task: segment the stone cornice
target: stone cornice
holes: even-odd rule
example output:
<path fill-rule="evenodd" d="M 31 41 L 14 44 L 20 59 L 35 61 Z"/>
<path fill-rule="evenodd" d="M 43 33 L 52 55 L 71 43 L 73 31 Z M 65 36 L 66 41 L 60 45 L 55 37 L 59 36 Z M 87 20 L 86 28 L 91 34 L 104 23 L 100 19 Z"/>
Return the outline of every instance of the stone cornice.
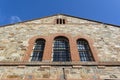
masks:
<path fill-rule="evenodd" d="M 0 62 L 0 66 L 18 66 L 22 65 L 27 66 L 120 66 L 120 62 Z"/>

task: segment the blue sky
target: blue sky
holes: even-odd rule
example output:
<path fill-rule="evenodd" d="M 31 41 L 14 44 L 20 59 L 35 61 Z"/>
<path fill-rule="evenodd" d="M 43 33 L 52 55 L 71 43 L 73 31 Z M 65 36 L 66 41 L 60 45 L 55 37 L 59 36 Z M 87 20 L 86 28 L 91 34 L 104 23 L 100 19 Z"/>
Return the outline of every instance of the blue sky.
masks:
<path fill-rule="evenodd" d="M 83 18 L 94 20 L 102 22 L 107 23 L 118 25 L 120 25 L 120 0 L 0 0 L 0 26 L 3 25 L 19 22 L 33 19 L 38 18 L 44 17 L 45 16 L 49 16 L 55 14 L 61 13 L 70 15 Z"/>

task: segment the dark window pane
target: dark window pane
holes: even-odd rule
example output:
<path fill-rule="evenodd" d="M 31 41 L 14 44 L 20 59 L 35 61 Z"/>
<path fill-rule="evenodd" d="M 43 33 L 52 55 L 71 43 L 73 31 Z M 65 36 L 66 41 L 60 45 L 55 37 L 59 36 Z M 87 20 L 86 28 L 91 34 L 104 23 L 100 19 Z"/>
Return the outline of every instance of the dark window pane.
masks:
<path fill-rule="evenodd" d="M 64 19 L 58 18 L 60 19 L 56 19 L 56 24 L 65 24 L 65 19 Z"/>
<path fill-rule="evenodd" d="M 42 61 L 43 53 L 45 44 L 45 40 L 41 39 L 37 39 L 39 40 L 36 40 L 34 47 L 33 53 L 31 57 L 31 61 Z"/>
<path fill-rule="evenodd" d="M 63 24 L 65 24 L 65 19 L 63 19 Z"/>
<path fill-rule="evenodd" d="M 59 19 L 57 19 L 56 23 L 59 24 Z"/>
<path fill-rule="evenodd" d="M 62 19 L 60 19 L 60 24 L 62 24 Z"/>
<path fill-rule="evenodd" d="M 67 39 L 63 37 L 57 37 L 57 39 L 56 37 L 54 41 L 53 54 L 53 61 L 70 61 L 70 52 L 69 49 L 70 51 L 69 47 L 69 43 Z"/>

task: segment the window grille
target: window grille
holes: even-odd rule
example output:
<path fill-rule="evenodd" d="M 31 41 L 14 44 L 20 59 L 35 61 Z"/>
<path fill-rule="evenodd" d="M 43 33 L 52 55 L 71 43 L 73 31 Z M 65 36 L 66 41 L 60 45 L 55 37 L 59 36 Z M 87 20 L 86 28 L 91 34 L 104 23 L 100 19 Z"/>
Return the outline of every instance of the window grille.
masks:
<path fill-rule="evenodd" d="M 36 41 L 34 45 L 34 48 L 33 53 L 31 57 L 31 61 L 42 61 L 43 53 L 45 44 L 45 40 L 41 39 L 40 39 L 36 40 Z"/>
<path fill-rule="evenodd" d="M 66 38 L 62 37 L 57 37 L 57 39 L 56 37 L 54 41 L 53 52 L 53 61 L 70 61 L 70 55 L 69 42 Z"/>
<path fill-rule="evenodd" d="M 91 52 L 89 45 L 87 41 L 83 39 L 79 39 L 77 42 L 78 51 L 79 51 L 80 60 L 83 61 L 94 61 L 94 59 Z"/>

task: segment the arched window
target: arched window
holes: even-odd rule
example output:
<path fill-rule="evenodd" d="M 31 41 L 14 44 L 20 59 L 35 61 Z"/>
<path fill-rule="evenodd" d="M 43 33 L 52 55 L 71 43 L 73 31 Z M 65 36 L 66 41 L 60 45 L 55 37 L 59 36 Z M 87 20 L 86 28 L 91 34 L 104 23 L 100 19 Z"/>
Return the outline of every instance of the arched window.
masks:
<path fill-rule="evenodd" d="M 90 49 L 89 45 L 87 41 L 83 39 L 78 39 L 77 41 L 77 45 L 79 53 L 80 59 L 82 61 L 94 61 L 94 59 Z"/>
<path fill-rule="evenodd" d="M 45 45 L 45 40 L 43 39 L 37 39 L 34 45 L 34 49 L 31 57 L 31 61 L 42 61 L 43 53 Z"/>
<path fill-rule="evenodd" d="M 70 52 L 69 43 L 68 39 L 67 39 L 64 37 L 56 37 L 54 40 L 53 53 L 53 61 L 70 61 Z"/>

